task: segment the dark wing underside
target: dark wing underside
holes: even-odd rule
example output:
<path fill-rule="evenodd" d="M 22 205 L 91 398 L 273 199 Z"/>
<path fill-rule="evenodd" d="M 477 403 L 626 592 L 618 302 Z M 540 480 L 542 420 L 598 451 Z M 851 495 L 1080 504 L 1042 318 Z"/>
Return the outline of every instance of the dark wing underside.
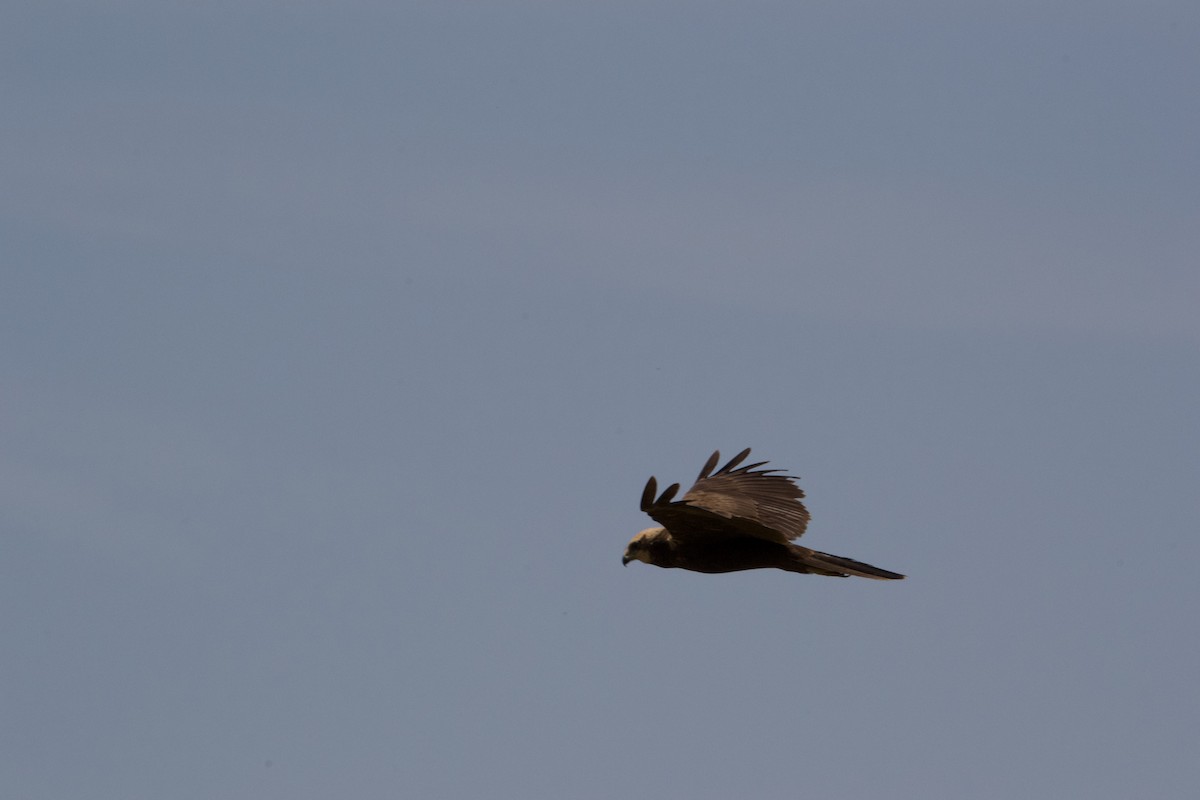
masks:
<path fill-rule="evenodd" d="M 656 498 L 656 478 L 650 477 L 643 494 L 641 508 L 678 539 L 720 538 L 750 536 L 785 544 L 803 535 L 810 516 L 801 501 L 804 494 L 791 477 L 774 470 L 757 469 L 768 462 L 739 466 L 751 452 L 748 447 L 713 474 L 713 470 L 719 460 L 719 451 L 713 453 L 701 471 L 695 483 L 679 501 L 672 502 L 680 487 L 674 483 Z"/>

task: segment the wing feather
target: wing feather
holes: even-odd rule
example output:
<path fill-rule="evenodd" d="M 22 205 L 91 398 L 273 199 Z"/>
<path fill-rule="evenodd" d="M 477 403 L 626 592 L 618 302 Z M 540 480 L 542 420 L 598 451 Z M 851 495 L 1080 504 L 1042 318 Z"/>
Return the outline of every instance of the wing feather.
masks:
<path fill-rule="evenodd" d="M 679 483 L 674 483 L 666 489 L 658 499 L 655 504 L 665 504 L 671 502 L 681 487 Z"/>
<path fill-rule="evenodd" d="M 640 504 L 641 511 L 648 513 L 654 505 L 655 497 L 657 493 L 656 477 L 652 476 L 648 480 L 644 489 Z"/>
<path fill-rule="evenodd" d="M 719 460 L 720 456 L 719 449 L 711 455 L 700 472 L 696 480 L 698 482 L 707 478 L 715 467 Z"/>
<path fill-rule="evenodd" d="M 751 448 L 746 448 L 733 458 L 719 470 L 717 474 L 729 473 L 735 467 L 743 461 L 744 461 L 751 451 Z"/>

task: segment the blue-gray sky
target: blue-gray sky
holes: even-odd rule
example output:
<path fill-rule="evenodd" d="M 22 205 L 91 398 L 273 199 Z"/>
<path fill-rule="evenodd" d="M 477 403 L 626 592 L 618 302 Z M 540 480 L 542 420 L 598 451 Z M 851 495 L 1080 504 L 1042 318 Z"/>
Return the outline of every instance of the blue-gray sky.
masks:
<path fill-rule="evenodd" d="M 677 798 L 1186 797 L 1200 787 L 1200 530 L 1200 93 L 1200 7 L 1193 2 L 439 3 L 11 2 L 0 11 L 0 239 L 0 681 L 0 773 L 13 798 Z M 909 574 L 900 584 L 759 572 L 711 577 L 619 563 L 626 540 L 649 522 L 636 507 L 645 478 L 688 481 L 712 450 L 745 448 L 802 477 L 813 519 L 804 543 Z"/>

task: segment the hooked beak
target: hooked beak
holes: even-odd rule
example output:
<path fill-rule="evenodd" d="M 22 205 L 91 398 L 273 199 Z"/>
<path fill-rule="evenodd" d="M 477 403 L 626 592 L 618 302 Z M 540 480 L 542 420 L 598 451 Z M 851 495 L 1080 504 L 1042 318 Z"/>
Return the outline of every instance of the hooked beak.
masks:
<path fill-rule="evenodd" d="M 623 566 L 627 566 L 630 561 L 633 560 L 628 555 L 624 555 L 622 558 L 622 562 Z"/>

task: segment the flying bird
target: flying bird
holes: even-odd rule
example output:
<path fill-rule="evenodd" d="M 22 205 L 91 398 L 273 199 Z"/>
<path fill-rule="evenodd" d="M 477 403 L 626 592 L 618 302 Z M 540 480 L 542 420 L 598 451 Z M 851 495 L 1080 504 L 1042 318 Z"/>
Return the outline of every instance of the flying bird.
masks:
<path fill-rule="evenodd" d="M 628 543 L 622 561 L 625 565 L 634 560 L 665 568 L 679 568 L 705 573 L 721 573 L 760 568 L 775 568 L 793 572 L 843 577 L 854 576 L 884 580 L 903 579 L 903 575 L 854 560 L 805 548 L 792 543 L 804 533 L 811 516 L 800 500 L 805 496 L 793 478 L 775 469 L 760 469 L 767 461 L 739 466 L 751 452 L 748 447 L 714 473 L 720 458 L 719 450 L 711 455 L 694 484 L 679 501 L 673 501 L 681 485 L 673 484 L 657 496 L 657 481 L 651 476 L 641 498 L 641 509 L 662 526 L 643 530 Z"/>

